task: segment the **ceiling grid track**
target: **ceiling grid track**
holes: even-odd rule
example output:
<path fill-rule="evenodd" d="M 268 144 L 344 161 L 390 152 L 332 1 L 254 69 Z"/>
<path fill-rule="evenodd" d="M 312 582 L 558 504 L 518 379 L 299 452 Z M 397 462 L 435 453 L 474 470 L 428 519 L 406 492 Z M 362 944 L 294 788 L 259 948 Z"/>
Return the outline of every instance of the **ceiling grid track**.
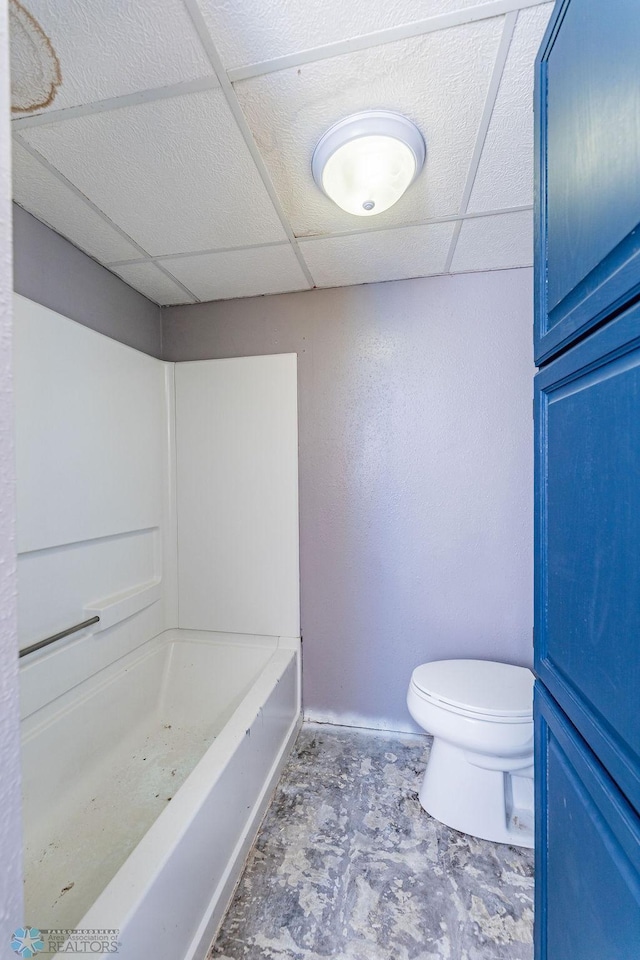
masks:
<path fill-rule="evenodd" d="M 315 282 L 303 257 L 265 164 L 256 144 L 232 85 L 228 77 L 198 4 L 196 0 L 182 0 L 191 18 L 197 33 L 219 81 L 222 91 L 254 162 L 304 275 L 311 287 L 315 287 Z"/>
<path fill-rule="evenodd" d="M 27 152 L 61 183 L 83 202 L 111 228 L 143 255 L 143 261 L 149 260 L 150 256 L 146 250 L 115 223 L 52 164 L 40 153 L 19 135 L 14 135 L 16 140 L 20 145 Z"/>
<path fill-rule="evenodd" d="M 16 118 L 12 120 L 12 129 L 21 130 L 101 113 L 119 109 L 196 93 L 219 88 L 218 78 L 214 76 L 207 76 L 187 81 L 164 87 L 152 88 L 125 95 L 45 112 Z"/>
<path fill-rule="evenodd" d="M 413 38 L 467 24 L 500 17 L 524 9 L 544 4 L 550 0 L 494 0 L 478 5 L 366 34 L 253 64 L 230 69 L 227 73 L 232 83 L 315 62 L 369 49 L 378 46 Z"/>
<path fill-rule="evenodd" d="M 154 259 L 150 258 L 148 262 L 153 263 L 155 267 L 159 270 L 190 297 L 192 298 L 193 302 L 201 302 L 200 298 L 196 297 L 194 293 L 181 281 L 176 278 L 162 263 L 158 263 Z"/>
<path fill-rule="evenodd" d="M 468 206 L 477 174 L 485 142 L 489 128 L 516 25 L 518 15 L 518 11 L 511 11 L 506 17 L 486 97 L 482 116 L 460 206 L 458 215 L 445 264 L 445 274 L 450 272 L 462 225 L 466 216 Z M 483 211 L 482 216 L 490 215 Z"/>
<path fill-rule="evenodd" d="M 246 244 L 241 247 L 236 246 L 204 249 L 195 250 L 172 254 L 164 254 L 150 257 L 151 260 L 156 263 L 166 260 L 176 260 L 200 256 L 220 254 L 221 253 L 231 253 L 239 251 L 252 250 L 274 247 L 285 247 L 290 245 L 288 240 L 281 240 L 250 244 Z M 125 260 L 111 261 L 106 265 L 113 267 L 144 262 L 141 258 L 140 260 Z"/>
<path fill-rule="evenodd" d="M 463 215 L 455 214 L 440 217 L 423 219 L 401 224 L 395 224 L 348 231 L 332 231 L 330 238 L 337 238 L 396 231 L 412 227 L 452 222 L 456 223 L 476 219 L 512 213 L 529 212 L 533 210 L 533 205 L 523 205 L 468 213 Z M 176 260 L 200 256 L 284 246 L 290 245 L 288 240 L 243 245 L 243 247 L 224 247 L 190 251 L 174 254 L 166 254 L 135 259 L 127 259 L 109 262 L 104 265 L 111 267 L 140 264 L 149 260 L 157 264 L 164 260 Z M 295 241 L 301 245 L 318 239 L 317 233 L 306 236 L 298 236 Z"/>
<path fill-rule="evenodd" d="M 223 85 L 221 76 L 231 84 L 282 70 L 380 46 L 400 40 L 413 38 L 467 24 L 495 18 L 549 3 L 551 0 L 494 0 L 471 7 L 348 39 L 265 61 L 226 70 L 223 66 L 196 0 L 183 0 L 207 54 L 214 48 L 217 67 L 212 63 L 215 76 L 207 76 L 162 87 L 154 87 L 133 93 L 70 107 L 17 117 L 11 121 L 12 129 L 17 130 L 64 121 L 69 119 L 213 89 Z M 193 9 L 201 24 L 200 29 L 193 18 Z"/>
<path fill-rule="evenodd" d="M 492 210 L 462 214 L 458 213 L 439 217 L 427 218 L 404 223 L 344 231 L 333 231 L 326 236 L 333 238 L 367 235 L 406 229 L 413 227 L 426 226 L 452 222 L 457 223 L 466 220 L 478 219 L 508 213 L 516 213 L 533 211 L 533 204 L 521 205 L 523 206 L 504 207 Z M 299 236 L 296 241 L 301 244 L 319 239 L 319 234 L 311 234 L 307 236 Z"/>
<path fill-rule="evenodd" d="M 450 274 L 464 221 L 532 211 L 531 204 L 478 211 L 468 210 L 512 41 L 520 12 L 548 4 L 550 0 L 491 0 L 468 7 L 250 64 L 226 69 L 198 0 L 182 1 L 211 69 L 210 73 L 205 59 L 200 67 L 207 75 L 192 79 L 32 115 L 20 115 L 12 121 L 16 142 L 41 166 L 139 254 L 128 259 L 100 261 L 90 253 L 86 254 L 115 273 L 116 269 L 150 263 L 193 303 L 202 301 L 175 275 L 164 261 L 277 247 L 290 247 L 309 286 L 315 287 L 315 281 L 307 260 L 313 249 L 304 245 L 315 240 L 384 233 L 435 224 L 453 223 L 453 229 L 441 275 Z M 296 236 L 237 95 L 234 83 L 317 62 L 469 24 L 503 18 L 504 22 L 475 140 L 472 154 L 458 211 L 449 215 L 389 225 L 360 227 Z M 286 237 L 281 240 L 157 255 L 153 256 L 114 221 L 26 139 L 29 129 L 203 92 L 220 89 L 251 157 Z"/>
<path fill-rule="evenodd" d="M 52 164 L 18 134 L 14 134 L 15 138 L 22 148 L 27 152 L 62 184 L 81 200 L 107 225 L 143 255 L 139 260 L 134 261 L 135 264 L 148 263 L 154 263 L 152 256 L 142 247 L 117 224 L 113 221 L 95 204 L 70 181 Z M 156 266 L 181 289 L 184 293 L 198 302 L 198 298 L 182 283 L 172 276 L 167 269 L 157 264 Z M 113 264 L 100 264 L 109 269 Z M 74 243 L 73 239 L 68 241 Z M 125 262 L 130 264 L 131 260 Z"/>

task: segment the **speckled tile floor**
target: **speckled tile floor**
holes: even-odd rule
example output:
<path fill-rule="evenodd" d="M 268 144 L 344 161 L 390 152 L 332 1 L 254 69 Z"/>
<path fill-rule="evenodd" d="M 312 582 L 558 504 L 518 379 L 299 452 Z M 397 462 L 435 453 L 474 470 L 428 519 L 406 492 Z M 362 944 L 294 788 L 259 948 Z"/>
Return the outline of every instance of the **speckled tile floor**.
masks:
<path fill-rule="evenodd" d="M 213 960 L 502 960 L 532 960 L 533 851 L 474 839 L 448 828 L 428 816 L 419 805 L 417 793 L 430 748 L 426 739 L 363 732 L 337 727 L 306 725 L 302 730 L 263 823 L 233 901 L 209 957 Z"/>

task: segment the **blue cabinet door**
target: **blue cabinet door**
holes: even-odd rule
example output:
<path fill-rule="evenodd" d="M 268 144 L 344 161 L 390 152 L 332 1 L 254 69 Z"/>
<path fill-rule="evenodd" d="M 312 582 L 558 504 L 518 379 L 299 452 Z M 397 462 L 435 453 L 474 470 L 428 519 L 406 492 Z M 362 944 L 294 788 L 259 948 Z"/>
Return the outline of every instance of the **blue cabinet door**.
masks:
<path fill-rule="evenodd" d="M 640 820 L 598 761 L 539 683 L 535 696 L 537 798 L 547 814 L 537 818 L 536 859 L 537 900 L 536 905 L 536 960 L 636 960 L 640 955 Z"/>
<path fill-rule="evenodd" d="M 640 960 L 640 0 L 559 0 L 540 51 L 536 71 L 535 351 L 541 370 L 535 380 L 536 451 L 535 600 L 536 850 L 536 960 Z"/>
<path fill-rule="evenodd" d="M 542 369 L 535 381 L 536 427 L 536 591 L 535 666 L 538 675 L 635 807 L 640 812 L 640 305 L 636 305 Z"/>
<path fill-rule="evenodd" d="M 535 355 L 539 365 L 640 295 L 640 19 L 639 0 L 562 0 L 554 13 L 540 51 L 536 72 L 536 300 Z"/>

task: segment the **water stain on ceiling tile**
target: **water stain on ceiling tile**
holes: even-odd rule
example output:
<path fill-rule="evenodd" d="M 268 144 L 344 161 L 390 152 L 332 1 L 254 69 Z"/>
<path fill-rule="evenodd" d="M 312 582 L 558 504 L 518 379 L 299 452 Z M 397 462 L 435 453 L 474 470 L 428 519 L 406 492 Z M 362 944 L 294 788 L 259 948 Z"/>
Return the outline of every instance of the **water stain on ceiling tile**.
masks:
<path fill-rule="evenodd" d="M 48 106 L 52 103 L 62 82 L 62 76 L 59 60 L 51 41 L 36 18 L 17 0 L 9 0 L 9 16 L 11 36 L 11 113 L 30 113 Z"/>
<path fill-rule="evenodd" d="M 553 4 L 545 0 L 302 0 L 91 0 L 11 0 L 15 201 L 158 303 L 178 303 L 476 270 L 523 266 L 531 262 L 532 126 L 533 60 Z M 332 123 L 354 112 L 377 107 L 402 113 L 417 124 L 428 145 L 426 169 L 394 207 L 365 222 L 340 210 L 315 185 L 310 162 L 317 141 Z"/>

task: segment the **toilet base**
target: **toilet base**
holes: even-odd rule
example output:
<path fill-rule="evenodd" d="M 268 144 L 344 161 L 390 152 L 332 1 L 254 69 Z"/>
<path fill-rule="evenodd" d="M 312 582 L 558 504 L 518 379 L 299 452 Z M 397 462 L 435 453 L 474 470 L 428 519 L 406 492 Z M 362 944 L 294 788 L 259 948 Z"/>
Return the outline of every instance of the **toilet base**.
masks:
<path fill-rule="evenodd" d="M 533 780 L 531 776 L 520 776 L 516 773 L 481 768 L 470 763 L 464 750 L 435 737 L 422 785 L 419 792 L 419 800 L 426 812 L 449 827 L 482 839 L 532 848 L 534 844 L 533 823 Z"/>

